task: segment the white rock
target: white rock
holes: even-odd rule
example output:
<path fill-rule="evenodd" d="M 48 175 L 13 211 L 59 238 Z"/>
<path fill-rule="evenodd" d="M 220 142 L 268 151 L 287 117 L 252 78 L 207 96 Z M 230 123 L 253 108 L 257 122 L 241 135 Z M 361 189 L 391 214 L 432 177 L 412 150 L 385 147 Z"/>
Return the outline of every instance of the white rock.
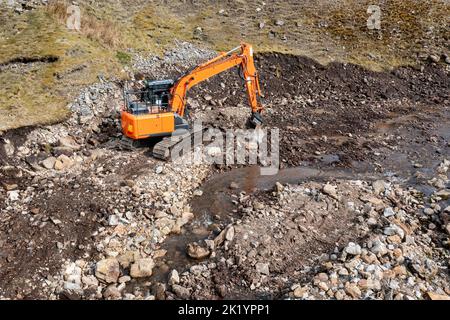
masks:
<path fill-rule="evenodd" d="M 66 281 L 64 283 L 64 289 L 66 290 L 73 291 L 77 291 L 81 290 L 81 285 L 79 283 L 75 283 Z"/>
<path fill-rule="evenodd" d="M 383 231 L 384 234 L 389 236 L 397 234 L 398 235 L 403 239 L 405 235 L 403 229 L 398 226 L 394 224 L 389 225 L 391 226 L 385 228 Z"/>
<path fill-rule="evenodd" d="M 50 217 L 50 220 L 56 225 L 58 225 L 62 223 L 63 222 L 59 219 L 52 217 Z"/>
<path fill-rule="evenodd" d="M 205 241 L 207 249 L 209 249 L 211 252 L 215 250 L 215 244 L 214 240 L 207 239 L 203 240 Z"/>
<path fill-rule="evenodd" d="M 327 183 L 327 184 L 324 185 L 322 191 L 326 194 L 337 200 L 338 200 L 337 191 L 337 187 L 335 186 L 333 186 Z"/>
<path fill-rule="evenodd" d="M 382 180 L 377 180 L 373 182 L 372 185 L 375 194 L 378 195 L 383 192 L 384 192 L 385 188 L 385 182 Z"/>
<path fill-rule="evenodd" d="M 123 276 L 118 279 L 118 283 L 123 284 L 127 282 L 131 281 L 131 277 L 129 276 Z"/>
<path fill-rule="evenodd" d="M 234 227 L 232 226 L 230 226 L 227 230 L 225 235 L 225 239 L 229 241 L 232 241 L 234 239 L 235 231 Z"/>
<path fill-rule="evenodd" d="M 48 157 L 48 158 L 42 161 L 42 165 L 47 169 L 53 169 L 56 161 L 56 158 L 54 157 Z"/>
<path fill-rule="evenodd" d="M 258 262 L 260 263 L 256 263 L 255 268 L 256 266 L 256 271 L 259 273 L 267 275 L 270 275 L 269 264 L 270 263 L 264 263 Z"/>
<path fill-rule="evenodd" d="M 6 139 L 5 140 L 4 149 L 7 156 L 9 157 L 13 155 L 15 150 L 14 145 L 10 143 L 10 141 Z"/>
<path fill-rule="evenodd" d="M 356 244 L 352 242 L 349 242 L 346 248 L 345 247 L 345 252 L 352 255 L 360 255 L 361 253 L 361 249 L 360 245 Z"/>
<path fill-rule="evenodd" d="M 276 190 L 278 193 L 282 192 L 284 190 L 284 186 L 279 182 L 276 182 L 275 184 Z"/>
<path fill-rule="evenodd" d="M 119 224 L 119 218 L 115 215 L 110 215 L 108 219 L 108 224 L 111 226 L 115 226 Z"/>
<path fill-rule="evenodd" d="M 392 207 L 388 207 L 384 209 L 383 215 L 386 217 L 394 216 L 395 214 L 395 213 Z"/>
<path fill-rule="evenodd" d="M 80 145 L 71 137 L 69 136 L 65 136 L 67 137 L 60 138 L 59 143 L 60 146 L 74 150 L 78 150 L 80 149 Z"/>
<path fill-rule="evenodd" d="M 444 159 L 440 164 L 438 168 L 437 167 L 437 172 L 441 174 L 446 174 L 449 169 L 450 165 L 450 161 L 446 159 Z"/>
<path fill-rule="evenodd" d="M 374 240 L 371 248 L 370 249 L 371 252 L 377 255 L 382 256 L 387 253 L 387 249 L 386 246 L 381 240 L 377 239 L 375 240 Z"/>
<path fill-rule="evenodd" d="M 7 192 L 8 198 L 11 201 L 17 201 L 19 198 L 19 191 L 17 190 L 12 190 L 14 191 L 9 191 Z"/>
<path fill-rule="evenodd" d="M 57 159 L 54 165 L 54 168 L 57 170 L 64 170 L 64 169 L 72 167 L 74 163 L 72 159 L 71 159 L 67 156 L 63 154 L 61 154 Z"/>
<path fill-rule="evenodd" d="M 68 281 L 69 282 L 78 283 L 78 285 L 81 281 L 81 277 L 82 271 L 80 267 L 79 267 L 74 263 L 70 263 L 66 268 L 64 272 L 64 280 Z"/>
<path fill-rule="evenodd" d="M 171 271 L 169 275 L 169 279 L 168 281 L 169 285 L 171 285 L 178 284 L 180 280 L 178 272 L 175 269 Z"/>
<path fill-rule="evenodd" d="M 194 196 L 202 196 L 203 195 L 203 191 L 199 189 L 198 189 L 193 192 Z"/>
<path fill-rule="evenodd" d="M 187 223 L 192 219 L 194 218 L 194 214 L 190 212 L 183 212 L 181 218 L 181 219 L 183 223 L 183 225 Z"/>

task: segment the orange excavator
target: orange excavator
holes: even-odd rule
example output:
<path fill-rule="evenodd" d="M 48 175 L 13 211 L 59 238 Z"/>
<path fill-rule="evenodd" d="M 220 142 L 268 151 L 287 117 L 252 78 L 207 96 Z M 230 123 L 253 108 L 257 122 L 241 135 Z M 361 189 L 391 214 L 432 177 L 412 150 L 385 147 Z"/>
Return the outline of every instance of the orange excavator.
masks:
<path fill-rule="evenodd" d="M 169 80 L 144 81 L 145 89 L 138 91 L 124 90 L 125 107 L 121 113 L 121 123 L 123 134 L 132 142 L 153 137 L 165 137 L 153 147 L 153 156 L 162 159 L 169 159 L 171 148 L 188 135 L 193 133 L 189 131 L 189 122 L 185 119 L 186 107 L 186 98 L 188 90 L 199 83 L 231 68 L 238 66 L 240 75 L 245 82 L 251 113 L 249 120 L 250 124 L 256 127 L 262 124 L 261 112 L 263 108 L 260 102 L 261 92 L 257 73 L 254 63 L 252 46 L 243 42 L 241 45 L 210 60 L 197 66 L 175 81 Z"/>

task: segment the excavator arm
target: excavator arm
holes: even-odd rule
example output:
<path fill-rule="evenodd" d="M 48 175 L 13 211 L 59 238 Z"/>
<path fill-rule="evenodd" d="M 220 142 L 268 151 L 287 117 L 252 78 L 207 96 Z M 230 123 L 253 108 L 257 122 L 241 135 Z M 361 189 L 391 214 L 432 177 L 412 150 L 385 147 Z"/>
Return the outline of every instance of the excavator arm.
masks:
<path fill-rule="evenodd" d="M 252 121 L 256 126 L 262 123 L 260 115 L 263 108 L 259 101 L 261 93 L 258 76 L 254 63 L 252 46 L 243 42 L 240 46 L 233 49 L 231 51 L 222 53 L 218 56 L 198 66 L 187 74 L 179 78 L 171 89 L 171 105 L 172 111 L 183 117 L 186 105 L 186 95 L 188 90 L 199 83 L 218 74 L 236 66 L 241 67 L 241 75 L 245 82 L 250 106 L 252 110 Z"/>

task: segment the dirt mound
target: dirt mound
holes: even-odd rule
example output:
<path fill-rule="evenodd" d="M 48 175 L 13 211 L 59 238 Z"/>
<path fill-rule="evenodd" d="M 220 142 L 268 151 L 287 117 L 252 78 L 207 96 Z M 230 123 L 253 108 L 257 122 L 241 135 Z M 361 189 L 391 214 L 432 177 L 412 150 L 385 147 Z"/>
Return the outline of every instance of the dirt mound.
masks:
<path fill-rule="evenodd" d="M 263 118 L 266 126 L 279 128 L 281 138 L 280 149 L 282 162 L 288 166 L 298 165 L 303 161 L 321 162 L 323 156 L 338 155 L 340 165 L 350 166 L 352 160 L 364 160 L 373 156 L 371 150 L 380 144 L 369 136 L 380 120 L 421 112 L 426 113 L 436 109 L 443 111 L 450 106 L 450 84 L 447 71 L 442 67 L 435 65 L 427 65 L 419 69 L 404 67 L 387 72 L 374 72 L 353 64 L 334 63 L 324 66 L 306 57 L 273 53 L 257 55 L 256 61 L 264 97 L 263 101 L 266 108 Z M 232 117 L 227 114 L 227 107 L 232 106 L 241 107 L 240 112 L 244 112 L 247 105 L 244 84 L 237 73 L 227 72 L 216 77 L 194 89 L 190 94 L 195 100 L 193 113 L 201 113 L 208 124 L 222 128 L 231 127 L 243 127 L 242 117 Z"/>

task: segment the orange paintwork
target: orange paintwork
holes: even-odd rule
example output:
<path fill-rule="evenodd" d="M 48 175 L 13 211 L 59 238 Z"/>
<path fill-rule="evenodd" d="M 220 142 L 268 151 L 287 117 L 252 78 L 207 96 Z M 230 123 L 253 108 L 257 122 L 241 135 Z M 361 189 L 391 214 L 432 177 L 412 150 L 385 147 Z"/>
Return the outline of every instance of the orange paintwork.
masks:
<path fill-rule="evenodd" d="M 129 113 L 125 111 L 121 111 L 121 120 L 122 130 L 125 135 L 130 138 L 135 140 L 147 138 L 152 136 L 165 135 L 163 134 L 170 135 L 174 130 L 174 114 L 171 112 L 158 113 L 138 115 L 134 115 Z"/>
<path fill-rule="evenodd" d="M 258 98 L 261 94 L 257 72 L 254 63 L 252 46 L 243 42 L 240 46 L 228 52 L 223 52 L 218 56 L 198 66 L 189 73 L 178 79 L 170 91 L 171 97 L 169 104 L 171 112 L 147 114 L 141 115 L 134 115 L 122 110 L 122 129 L 124 134 L 133 139 L 141 139 L 157 135 L 168 135 L 175 130 L 174 121 L 174 112 L 183 117 L 186 105 L 186 96 L 188 89 L 201 82 L 211 77 L 236 66 L 240 66 L 243 77 L 245 81 L 249 102 L 252 112 L 256 112 L 260 113 L 263 109 L 262 105 L 258 102 Z"/>
<path fill-rule="evenodd" d="M 242 42 L 240 46 L 228 52 L 223 52 L 218 56 L 198 66 L 189 73 L 178 80 L 173 87 L 171 91 L 172 99 L 170 103 L 173 111 L 177 113 L 181 116 L 184 116 L 186 100 L 186 94 L 188 90 L 195 85 L 211 77 L 236 66 L 240 66 L 242 71 L 242 75 L 245 80 L 248 97 L 250 106 L 253 112 L 261 112 L 263 108 L 259 103 L 257 97 L 261 95 L 258 76 L 254 63 L 252 46 Z M 236 52 L 239 48 L 241 52 Z"/>

